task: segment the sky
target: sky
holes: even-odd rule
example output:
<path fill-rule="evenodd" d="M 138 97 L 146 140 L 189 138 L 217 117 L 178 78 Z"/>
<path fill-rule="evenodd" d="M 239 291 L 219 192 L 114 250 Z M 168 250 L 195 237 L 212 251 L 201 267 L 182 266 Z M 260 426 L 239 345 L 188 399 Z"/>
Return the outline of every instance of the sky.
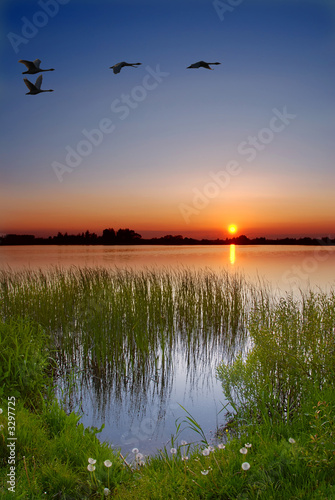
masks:
<path fill-rule="evenodd" d="M 0 7 L 1 108 L 0 151 L 0 234 L 16 233 L 49 236 L 59 231 L 74 234 L 88 230 L 101 234 L 104 228 L 130 228 L 146 237 L 179 234 L 201 238 L 227 237 L 227 226 L 235 223 L 238 235 L 275 237 L 290 236 L 335 236 L 334 160 L 335 100 L 335 3 L 327 0 L 7 0 Z M 33 60 L 40 59 L 42 68 L 55 70 L 43 73 L 42 89 L 55 91 L 27 96 L 24 76 L 34 83 L 38 75 L 21 75 L 26 69 L 19 59 Z M 186 68 L 199 60 L 222 63 L 210 70 Z M 125 67 L 116 75 L 109 67 L 122 61 L 143 63 L 137 67 Z"/>

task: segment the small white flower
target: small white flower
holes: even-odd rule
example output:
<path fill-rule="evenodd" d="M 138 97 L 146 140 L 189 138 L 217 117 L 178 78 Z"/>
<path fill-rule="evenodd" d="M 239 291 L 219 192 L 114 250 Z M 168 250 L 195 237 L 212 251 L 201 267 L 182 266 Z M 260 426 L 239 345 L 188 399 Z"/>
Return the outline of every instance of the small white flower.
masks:
<path fill-rule="evenodd" d="M 143 454 L 139 453 L 137 453 L 136 456 L 136 460 L 142 460 L 144 458 Z"/>
<path fill-rule="evenodd" d="M 242 469 L 246 471 L 250 469 L 250 464 L 247 462 L 243 462 L 241 468 L 242 466 Z"/>
<path fill-rule="evenodd" d="M 139 452 L 138 448 L 133 448 L 132 451 L 132 453 L 137 454 Z"/>
<path fill-rule="evenodd" d="M 182 459 L 182 461 L 187 461 L 189 459 L 188 456 L 183 456 Z"/>
<path fill-rule="evenodd" d="M 1 413 L 2 415 L 3 411 L 0 407 L 0 415 Z"/>
<path fill-rule="evenodd" d="M 96 460 L 92 458 L 89 458 L 88 460 L 89 464 L 93 464 L 92 465 L 96 463 Z"/>
<path fill-rule="evenodd" d="M 143 460 L 141 460 L 137 463 L 141 466 L 144 466 L 145 465 L 145 461 Z"/>
<path fill-rule="evenodd" d="M 205 448 L 202 452 L 203 457 L 204 456 L 208 456 L 210 453 L 209 449 Z"/>
<path fill-rule="evenodd" d="M 177 453 L 177 449 L 175 448 L 171 448 L 170 450 L 171 454 L 176 454 Z"/>
<path fill-rule="evenodd" d="M 188 444 L 187 441 L 183 440 L 181 442 L 182 447 L 183 446 L 184 446 Z"/>
<path fill-rule="evenodd" d="M 211 452 L 214 452 L 215 450 L 216 449 L 212 446 L 208 446 L 208 450 Z"/>
<path fill-rule="evenodd" d="M 225 449 L 225 445 L 222 443 L 221 442 L 218 446 L 219 449 Z"/>
<path fill-rule="evenodd" d="M 248 443 L 246 443 L 245 446 L 247 448 L 251 448 L 252 446 L 252 444 Z"/>
<path fill-rule="evenodd" d="M 294 444 L 297 442 L 292 438 L 290 438 L 288 439 L 289 443 Z"/>
<path fill-rule="evenodd" d="M 108 468 L 112 466 L 112 462 L 109 460 L 105 460 L 104 463 L 104 465 Z"/>
<path fill-rule="evenodd" d="M 207 475 L 209 472 L 209 470 L 202 470 L 201 473 L 203 475 Z"/>
<path fill-rule="evenodd" d="M 103 491 L 105 496 L 109 496 L 111 492 L 110 489 L 106 488 L 105 487 Z"/>
<path fill-rule="evenodd" d="M 245 455 L 245 453 L 246 455 L 248 451 L 247 448 L 243 447 L 240 449 L 240 453 Z"/>
<path fill-rule="evenodd" d="M 91 464 L 88 464 L 87 469 L 91 472 L 93 472 L 95 470 L 95 466 Z"/>

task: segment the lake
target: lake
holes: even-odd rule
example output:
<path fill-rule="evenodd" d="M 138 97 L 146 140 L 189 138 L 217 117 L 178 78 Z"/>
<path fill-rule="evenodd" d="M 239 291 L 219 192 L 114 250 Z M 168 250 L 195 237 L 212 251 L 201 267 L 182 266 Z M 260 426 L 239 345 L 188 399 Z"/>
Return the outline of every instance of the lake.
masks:
<path fill-rule="evenodd" d="M 175 345 L 169 367 L 158 366 L 155 373 L 147 373 L 143 383 L 134 384 L 111 376 L 110 385 L 98 377 L 87 378 L 81 369 L 80 355 L 71 377 L 72 385 L 66 387 L 60 377 L 57 387 L 58 395 L 66 400 L 67 407 L 81 412 L 84 426 L 105 426 L 99 437 L 103 440 L 107 440 L 127 454 L 135 446 L 144 454 L 154 453 L 157 448 L 164 446 L 175 431 L 175 420 L 187 417 L 180 405 L 187 409 L 203 428 L 208 438 L 212 437 L 216 427 L 225 421 L 224 412 L 218 414 L 224 402 L 221 386 L 215 375 L 215 368 L 223 360 L 229 359 L 225 344 L 217 345 L 212 349 L 200 344 L 190 357 L 181 343 Z M 228 246 L 32 246 L 0 247 L 0 268 L 17 270 L 25 268 L 45 270 L 55 265 L 62 268 L 79 267 L 92 267 L 145 269 L 149 268 L 161 269 L 189 268 L 195 271 L 206 267 L 218 273 L 224 269 L 233 274 L 242 272 L 251 284 L 263 279 L 271 286 L 275 294 L 282 294 L 288 291 L 295 293 L 310 286 L 328 290 L 335 285 L 335 247 L 273 246 Z M 190 441 L 198 437 L 185 429 L 181 438 Z"/>
<path fill-rule="evenodd" d="M 254 280 L 258 276 L 271 282 L 272 286 L 284 290 L 288 290 L 292 287 L 304 287 L 309 285 L 327 287 L 335 281 L 335 246 L 267 246 L 263 245 L 241 246 L 236 245 L 218 246 L 104 246 L 98 246 L 24 246 L 0 247 L 0 268 L 9 267 L 13 269 L 23 268 L 42 269 L 52 266 L 60 266 L 64 268 L 72 266 L 86 266 L 91 267 L 98 266 L 109 267 L 113 266 L 139 268 L 149 267 L 153 266 L 157 268 L 183 266 L 194 268 L 228 269 L 235 272 L 240 272 Z"/>

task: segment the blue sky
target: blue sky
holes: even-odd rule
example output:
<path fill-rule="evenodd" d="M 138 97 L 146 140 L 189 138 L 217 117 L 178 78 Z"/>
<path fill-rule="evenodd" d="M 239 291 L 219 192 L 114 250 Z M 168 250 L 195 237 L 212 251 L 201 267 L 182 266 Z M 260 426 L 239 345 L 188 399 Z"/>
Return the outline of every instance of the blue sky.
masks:
<path fill-rule="evenodd" d="M 130 227 L 144 235 L 169 233 L 213 237 L 224 236 L 227 225 L 234 222 L 242 233 L 250 235 L 314 234 L 321 236 L 334 234 L 334 115 L 335 5 L 330 1 L 280 0 L 245 0 L 228 10 L 221 19 L 212 1 L 202 0 L 139 1 L 13 0 L 1 3 L 1 55 L 3 70 L 1 77 L 1 167 L 0 233 L 21 232 L 52 235 L 57 231 L 77 232 L 88 229 L 100 233 L 104 227 Z M 55 68 L 54 72 L 44 72 L 42 88 L 55 91 L 28 97 L 22 73 L 25 69 L 18 59 L 42 59 L 41 68 Z M 209 186 L 215 173 L 226 171 L 230 160 L 240 164 L 224 185 Z M 285 108 L 291 117 L 281 131 L 268 132 L 275 111 L 283 113 Z M 213 71 L 185 68 L 200 59 L 221 62 Z M 255 148 L 252 162 L 240 143 L 249 143 L 251 137 L 262 137 L 260 149 Z M 97 145 L 83 145 L 88 133 L 103 125 L 114 130 L 96 135 Z M 116 76 L 109 67 L 122 60 L 143 63 L 137 68 L 125 68 Z M 74 168 L 65 162 L 68 151 L 83 153 Z M 66 170 L 56 175 L 54 163 L 65 165 Z M 26 75 L 33 83 L 37 75 Z M 229 2 L 217 2 L 223 9 Z"/>

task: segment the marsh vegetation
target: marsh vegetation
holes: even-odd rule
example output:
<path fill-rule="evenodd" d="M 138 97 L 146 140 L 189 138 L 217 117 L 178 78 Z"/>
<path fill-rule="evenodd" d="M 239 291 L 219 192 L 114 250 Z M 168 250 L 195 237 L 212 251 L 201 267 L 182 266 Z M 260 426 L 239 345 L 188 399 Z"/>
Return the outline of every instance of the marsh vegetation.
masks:
<path fill-rule="evenodd" d="M 8 436 L 5 401 L 12 394 L 17 398 L 17 498 L 103 498 L 108 492 L 117 498 L 233 498 L 332 498 L 334 481 L 335 433 L 334 375 L 335 369 L 335 294 L 309 291 L 294 298 L 291 294 L 276 298 L 264 285 L 252 286 L 241 276 L 207 270 L 193 271 L 186 268 L 172 271 L 75 268 L 64 270 L 55 268 L 47 271 L 0 272 L 0 335 L 1 424 L 1 493 L 6 499 L 6 440 Z M 126 457 L 98 439 L 99 429 L 84 429 L 78 414 L 71 411 L 71 374 L 77 373 L 81 384 L 91 384 L 104 409 L 106 391 L 122 398 L 125 384 L 129 398 L 145 397 L 150 380 L 156 379 L 155 390 L 164 398 L 171 382 L 175 350 L 181 351 L 186 366 L 195 371 L 209 362 L 211 352 L 218 349 L 225 353 L 217 371 L 224 393 L 232 408 L 230 424 L 213 447 L 199 425 L 188 412 L 182 426 L 178 424 L 171 443 L 151 457 L 142 457 L 138 450 Z M 185 425 L 196 431 L 193 444 L 180 441 Z M 57 401 L 54 389 L 61 379 L 66 397 Z"/>

